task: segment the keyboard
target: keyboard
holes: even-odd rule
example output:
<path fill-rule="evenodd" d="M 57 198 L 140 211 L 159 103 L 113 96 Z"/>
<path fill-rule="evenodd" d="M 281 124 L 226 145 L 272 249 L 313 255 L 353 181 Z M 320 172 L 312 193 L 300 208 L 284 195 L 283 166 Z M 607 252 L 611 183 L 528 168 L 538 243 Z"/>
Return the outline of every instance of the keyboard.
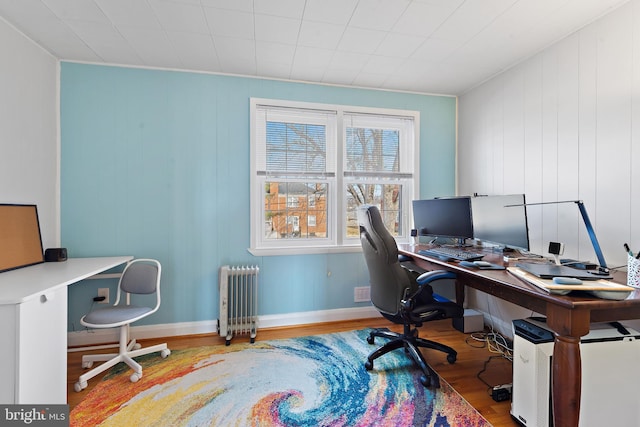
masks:
<path fill-rule="evenodd" d="M 422 255 L 444 259 L 451 259 L 459 261 L 470 261 L 482 259 L 484 256 L 484 254 L 475 252 L 467 251 L 462 249 L 449 247 L 439 247 L 435 248 L 419 250 L 418 253 Z"/>

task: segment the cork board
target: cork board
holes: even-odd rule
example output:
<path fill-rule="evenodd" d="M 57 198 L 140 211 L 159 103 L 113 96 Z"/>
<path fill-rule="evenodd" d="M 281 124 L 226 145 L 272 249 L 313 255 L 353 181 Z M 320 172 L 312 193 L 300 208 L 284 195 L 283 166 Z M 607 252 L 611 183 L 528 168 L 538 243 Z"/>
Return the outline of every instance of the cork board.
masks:
<path fill-rule="evenodd" d="M 45 262 L 44 261 L 40 230 L 36 205 L 28 205 L 0 204 L 0 272 Z"/>

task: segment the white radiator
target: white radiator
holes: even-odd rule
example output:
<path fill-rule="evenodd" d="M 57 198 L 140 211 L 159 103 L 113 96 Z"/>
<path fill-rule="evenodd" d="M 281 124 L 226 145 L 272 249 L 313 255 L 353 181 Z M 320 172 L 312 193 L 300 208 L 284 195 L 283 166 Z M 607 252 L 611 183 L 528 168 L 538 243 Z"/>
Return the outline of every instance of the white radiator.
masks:
<path fill-rule="evenodd" d="M 258 276 L 259 268 L 255 266 L 232 266 L 226 265 L 219 268 L 219 306 L 218 335 L 226 337 L 226 345 L 229 345 L 233 335 L 250 334 L 252 344 L 255 340 L 258 324 L 257 312 L 258 290 Z"/>

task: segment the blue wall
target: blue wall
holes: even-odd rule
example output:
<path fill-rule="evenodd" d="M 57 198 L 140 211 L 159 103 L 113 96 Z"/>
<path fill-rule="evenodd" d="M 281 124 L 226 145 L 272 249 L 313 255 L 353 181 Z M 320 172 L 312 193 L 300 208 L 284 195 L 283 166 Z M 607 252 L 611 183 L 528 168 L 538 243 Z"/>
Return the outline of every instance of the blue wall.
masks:
<path fill-rule="evenodd" d="M 353 287 L 367 284 L 369 279 L 360 253 L 343 254 L 255 257 L 249 253 L 249 192 L 250 172 L 249 97 L 415 110 L 421 112 L 421 197 L 455 194 L 455 98 L 336 87 L 226 76 L 90 65 L 62 62 L 61 70 L 61 241 L 71 257 L 125 255 L 156 258 L 163 263 L 162 308 L 145 322 L 154 324 L 210 320 L 218 318 L 217 269 L 222 264 L 256 264 L 261 268 L 260 291 L 260 314 L 276 314 L 361 306 L 353 302 Z M 97 287 L 111 287 L 114 296 L 116 280 L 85 281 L 69 289 L 69 330 L 81 329 L 77 320 L 90 309 Z"/>

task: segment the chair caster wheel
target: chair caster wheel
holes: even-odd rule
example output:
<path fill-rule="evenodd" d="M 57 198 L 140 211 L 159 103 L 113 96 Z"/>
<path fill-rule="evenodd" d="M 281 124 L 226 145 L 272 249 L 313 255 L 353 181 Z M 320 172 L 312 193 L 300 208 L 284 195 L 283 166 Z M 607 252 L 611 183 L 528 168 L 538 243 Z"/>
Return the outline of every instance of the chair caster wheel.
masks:
<path fill-rule="evenodd" d="M 366 370 L 369 371 L 373 369 L 373 363 L 370 361 L 366 361 L 364 365 Z"/>
<path fill-rule="evenodd" d="M 133 349 L 135 350 L 137 350 L 143 347 L 141 345 L 140 343 L 135 343 L 137 344 L 134 344 Z"/>
<path fill-rule="evenodd" d="M 171 350 L 169 349 L 165 349 L 160 352 L 160 355 L 163 359 L 168 357 L 171 353 Z"/>
<path fill-rule="evenodd" d="M 80 392 L 85 388 L 88 386 L 87 382 L 86 381 L 84 382 L 76 382 L 74 385 L 74 389 L 76 392 Z"/>
<path fill-rule="evenodd" d="M 425 387 L 429 387 L 431 383 L 430 378 L 425 375 L 422 375 L 420 378 L 420 380 L 421 384 Z"/>
<path fill-rule="evenodd" d="M 457 355 L 453 354 L 448 354 L 447 356 L 447 360 L 449 364 L 453 364 L 455 363 L 457 359 Z"/>
<path fill-rule="evenodd" d="M 367 337 L 367 340 L 368 344 L 373 345 L 375 340 L 376 339 L 372 336 L 368 336 L 370 337 Z"/>
<path fill-rule="evenodd" d="M 82 367 L 86 369 L 88 369 L 92 367 L 93 366 L 93 362 L 91 361 L 87 361 L 89 362 L 82 362 Z"/>
<path fill-rule="evenodd" d="M 228 346 L 229 346 L 231 342 L 232 341 L 228 339 L 225 341 L 225 345 Z"/>
<path fill-rule="evenodd" d="M 142 376 L 142 373 L 133 373 L 130 377 L 130 381 L 133 383 L 137 382 Z"/>

